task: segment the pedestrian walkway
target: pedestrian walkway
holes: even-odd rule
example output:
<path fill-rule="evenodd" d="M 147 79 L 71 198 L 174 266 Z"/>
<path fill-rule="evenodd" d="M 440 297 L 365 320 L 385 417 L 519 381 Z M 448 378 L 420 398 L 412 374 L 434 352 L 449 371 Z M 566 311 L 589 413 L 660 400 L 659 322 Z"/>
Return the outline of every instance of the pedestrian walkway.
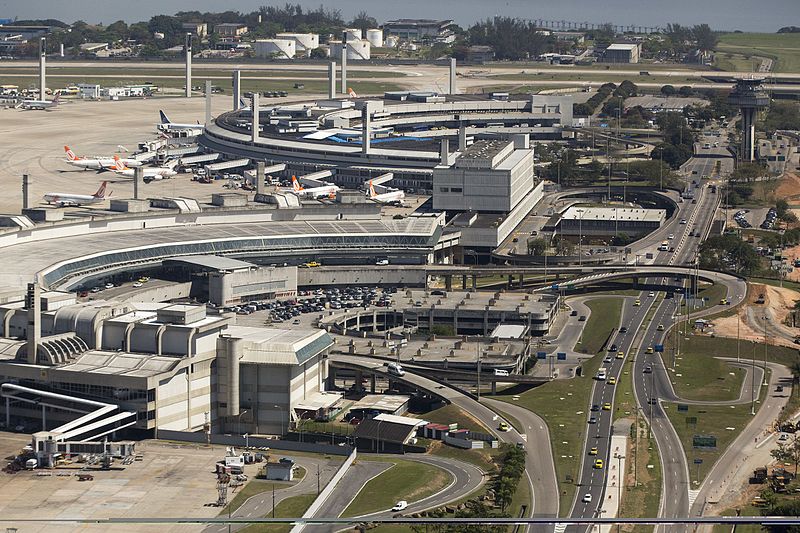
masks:
<path fill-rule="evenodd" d="M 627 443 L 629 431 L 619 432 L 615 424 L 615 435 L 611 437 L 610 455 L 607 466 L 608 470 L 602 504 L 599 507 L 599 516 L 603 518 L 610 518 L 617 517 L 619 513 L 620 499 L 625 480 L 626 462 L 625 454 L 627 447 Z M 595 526 L 592 527 L 592 532 L 607 533 L 611 533 L 612 525 Z"/>

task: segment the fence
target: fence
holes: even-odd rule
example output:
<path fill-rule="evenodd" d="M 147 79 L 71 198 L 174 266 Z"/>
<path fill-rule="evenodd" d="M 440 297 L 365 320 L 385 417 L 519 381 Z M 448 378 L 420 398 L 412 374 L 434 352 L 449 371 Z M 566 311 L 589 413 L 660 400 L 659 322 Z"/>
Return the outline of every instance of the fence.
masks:
<path fill-rule="evenodd" d="M 210 443 L 215 444 L 238 446 L 242 447 L 246 444 L 252 447 L 268 447 L 275 450 L 296 451 L 334 455 L 347 456 L 354 452 L 354 447 L 347 445 L 334 445 L 318 443 L 298 442 L 285 440 L 250 437 L 246 439 L 242 436 L 236 435 L 210 434 Z M 189 432 L 166 430 L 158 430 L 156 438 L 185 442 L 204 443 L 208 441 L 205 433 L 197 432 Z"/>

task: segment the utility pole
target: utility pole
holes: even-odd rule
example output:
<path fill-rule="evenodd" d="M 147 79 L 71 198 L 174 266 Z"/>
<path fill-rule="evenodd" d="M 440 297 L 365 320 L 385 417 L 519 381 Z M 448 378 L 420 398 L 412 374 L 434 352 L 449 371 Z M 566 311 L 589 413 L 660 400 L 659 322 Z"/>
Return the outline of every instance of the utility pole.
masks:
<path fill-rule="evenodd" d="M 752 364 L 751 369 L 751 413 L 750 411 L 751 416 L 755 416 L 754 402 L 755 404 L 755 371 L 756 349 L 756 345 L 755 341 L 751 341 L 753 344 L 753 353 L 751 363 Z"/>
<path fill-rule="evenodd" d="M 763 379 L 763 386 L 768 386 L 767 377 L 767 359 L 768 349 L 767 326 L 768 318 L 765 314 L 763 317 L 764 321 L 764 342 L 765 346 L 764 351 L 764 356 Z"/>

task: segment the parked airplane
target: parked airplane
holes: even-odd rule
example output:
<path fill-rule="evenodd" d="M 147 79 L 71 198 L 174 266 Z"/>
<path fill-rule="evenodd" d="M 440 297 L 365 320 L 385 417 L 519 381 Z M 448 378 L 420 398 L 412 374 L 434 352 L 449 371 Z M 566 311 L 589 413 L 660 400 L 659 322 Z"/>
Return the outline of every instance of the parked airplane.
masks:
<path fill-rule="evenodd" d="M 348 96 L 350 96 L 352 98 L 358 98 L 358 96 L 356 92 L 351 88 L 348 88 Z"/>
<path fill-rule="evenodd" d="M 60 207 L 71 205 L 78 206 L 94 204 L 101 202 L 110 197 L 111 192 L 106 196 L 107 181 L 103 181 L 98 190 L 92 195 L 86 195 L 66 193 L 46 193 L 43 198 L 48 204 L 54 204 Z"/>
<path fill-rule="evenodd" d="M 21 101 L 16 107 L 27 110 L 47 110 L 55 108 L 59 103 L 60 98 L 60 94 L 56 94 L 56 95 L 52 101 L 44 100 L 33 100 L 35 99 Z"/>
<path fill-rule="evenodd" d="M 292 176 L 292 182 L 293 192 L 300 197 L 320 198 L 334 196 L 340 189 L 337 185 L 327 185 L 305 189 L 300 184 L 296 177 L 297 176 Z"/>
<path fill-rule="evenodd" d="M 390 190 L 384 193 L 377 193 L 374 188 L 372 181 L 369 181 L 369 192 L 368 196 L 370 199 L 380 203 L 402 206 L 405 195 L 404 191 L 400 190 Z"/>
<path fill-rule="evenodd" d="M 171 177 L 176 175 L 177 173 L 172 167 L 156 167 L 154 168 L 143 168 L 143 178 L 145 182 Z M 127 167 L 118 156 L 114 155 L 115 166 L 112 170 L 118 174 L 127 177 L 134 177 L 135 170 Z"/>
<path fill-rule="evenodd" d="M 91 158 L 87 157 L 78 156 L 65 144 L 64 149 L 67 157 L 66 162 L 67 164 L 88 170 L 111 170 L 117 165 L 113 157 L 98 157 L 96 156 Z M 126 167 L 135 167 L 142 166 L 143 162 L 131 158 L 119 159 Z"/>
<path fill-rule="evenodd" d="M 199 122 L 195 124 L 180 124 L 171 122 L 163 111 L 164 110 L 160 110 L 161 123 L 158 126 L 158 130 L 164 132 L 175 132 L 183 130 L 194 129 L 203 129 L 203 126 Z"/>

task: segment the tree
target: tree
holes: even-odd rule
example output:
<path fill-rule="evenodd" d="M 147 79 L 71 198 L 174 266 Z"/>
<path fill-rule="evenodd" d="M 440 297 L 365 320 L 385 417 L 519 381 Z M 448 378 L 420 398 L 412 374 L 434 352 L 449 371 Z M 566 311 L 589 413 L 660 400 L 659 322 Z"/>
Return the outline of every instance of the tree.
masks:
<path fill-rule="evenodd" d="M 369 29 L 377 28 L 378 24 L 377 20 L 373 17 L 369 16 L 367 12 L 362 10 L 355 17 L 351 22 L 350 25 L 354 28 L 360 29 L 362 31 L 362 35 L 366 38 L 366 31 Z"/>
<path fill-rule="evenodd" d="M 531 255 L 538 256 L 543 255 L 546 249 L 548 244 L 546 240 L 542 238 L 537 238 L 533 239 L 529 239 L 527 244 L 528 248 L 528 254 Z"/>
<path fill-rule="evenodd" d="M 467 39 L 470 45 L 487 45 L 493 48 L 497 59 L 519 60 L 534 57 L 553 49 L 555 41 L 553 37 L 544 35 L 539 32 L 535 25 L 528 21 L 509 17 L 496 17 L 476 23 L 467 30 Z"/>
<path fill-rule="evenodd" d="M 710 28 L 708 24 L 701 24 L 699 25 L 695 25 L 692 29 L 692 36 L 696 43 L 698 49 L 704 52 L 708 52 L 715 49 L 719 40 L 717 34 Z"/>
<path fill-rule="evenodd" d="M 668 84 L 661 87 L 660 91 L 663 96 L 674 96 L 677 92 L 674 86 Z"/>
<path fill-rule="evenodd" d="M 796 432 L 791 440 L 792 441 L 780 442 L 778 444 L 778 448 L 771 451 L 771 455 L 777 461 L 783 463 L 794 463 L 795 474 L 797 474 L 798 468 L 798 463 L 800 463 L 800 436 Z"/>
<path fill-rule="evenodd" d="M 793 395 L 797 393 L 798 385 L 800 385 L 800 359 L 795 360 L 789 367 L 792 376 L 792 393 Z M 797 300 L 794 305 L 795 311 L 800 311 L 800 300 Z"/>
<path fill-rule="evenodd" d="M 694 94 L 694 90 L 692 87 L 688 86 L 681 86 L 678 90 L 678 95 L 682 97 L 689 97 L 693 95 Z"/>
<path fill-rule="evenodd" d="M 796 130 L 800 129 L 800 105 L 796 102 L 773 102 L 770 105 L 763 123 L 763 129 L 768 132 L 772 132 L 776 130 Z"/>

